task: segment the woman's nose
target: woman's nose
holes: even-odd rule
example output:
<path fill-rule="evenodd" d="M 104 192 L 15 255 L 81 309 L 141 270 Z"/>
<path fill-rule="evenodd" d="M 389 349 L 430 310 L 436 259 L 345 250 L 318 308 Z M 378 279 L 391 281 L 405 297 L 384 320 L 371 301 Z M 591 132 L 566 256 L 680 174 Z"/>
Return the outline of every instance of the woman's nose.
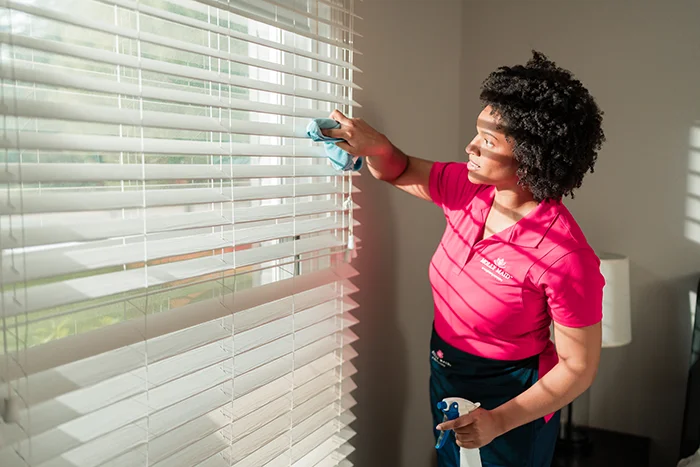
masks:
<path fill-rule="evenodd" d="M 471 154 L 480 155 L 478 145 L 475 144 L 476 137 L 466 146 L 465 151 L 467 154 Z"/>

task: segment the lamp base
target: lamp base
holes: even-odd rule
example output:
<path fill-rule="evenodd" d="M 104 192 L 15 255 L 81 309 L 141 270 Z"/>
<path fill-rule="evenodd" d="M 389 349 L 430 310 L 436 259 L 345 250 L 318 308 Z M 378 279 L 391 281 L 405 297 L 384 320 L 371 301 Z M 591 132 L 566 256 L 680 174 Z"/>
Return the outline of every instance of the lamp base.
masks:
<path fill-rule="evenodd" d="M 585 429 L 580 427 L 566 427 L 565 430 L 564 437 L 559 437 L 556 446 L 556 455 L 564 457 L 585 457 L 591 454 L 593 448 L 593 444 Z"/>

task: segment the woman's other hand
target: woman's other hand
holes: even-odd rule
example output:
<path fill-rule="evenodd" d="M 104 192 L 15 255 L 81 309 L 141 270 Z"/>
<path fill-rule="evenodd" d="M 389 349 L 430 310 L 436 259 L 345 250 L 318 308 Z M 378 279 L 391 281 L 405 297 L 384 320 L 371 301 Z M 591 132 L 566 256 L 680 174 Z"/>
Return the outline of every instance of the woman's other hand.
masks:
<path fill-rule="evenodd" d="M 478 408 L 468 414 L 446 422 L 441 423 L 437 427 L 438 430 L 447 430 L 452 429 L 455 433 L 456 441 L 457 445 L 464 448 L 473 449 L 482 447 L 488 444 L 494 439 L 505 432 L 502 428 L 502 424 L 497 415 L 493 412 L 482 408 Z"/>

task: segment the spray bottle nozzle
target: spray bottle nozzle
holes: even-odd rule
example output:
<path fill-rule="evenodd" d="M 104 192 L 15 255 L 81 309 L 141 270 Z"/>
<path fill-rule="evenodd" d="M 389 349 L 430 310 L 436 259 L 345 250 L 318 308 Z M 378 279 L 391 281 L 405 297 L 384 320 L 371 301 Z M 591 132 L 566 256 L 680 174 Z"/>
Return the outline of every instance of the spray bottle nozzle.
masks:
<path fill-rule="evenodd" d="M 443 412 L 444 414 L 443 422 L 449 420 L 453 420 L 461 416 L 469 413 L 479 407 L 480 403 L 473 403 L 465 399 L 457 398 L 447 398 L 437 403 L 437 408 Z M 446 430 L 441 432 L 436 444 L 436 448 L 439 449 L 443 447 L 447 439 L 447 435 L 450 430 Z"/>

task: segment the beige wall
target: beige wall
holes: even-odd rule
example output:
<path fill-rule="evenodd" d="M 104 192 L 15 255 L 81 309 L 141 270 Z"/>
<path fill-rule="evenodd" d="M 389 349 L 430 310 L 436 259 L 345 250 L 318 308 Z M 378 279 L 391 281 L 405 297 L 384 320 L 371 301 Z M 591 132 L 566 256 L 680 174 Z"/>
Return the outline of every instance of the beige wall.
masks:
<path fill-rule="evenodd" d="M 358 420 L 353 426 L 357 430 L 355 465 L 365 467 L 428 466 L 434 450 L 428 401 L 429 338 L 433 313 L 427 266 L 444 228 L 444 218 L 439 210 L 428 202 L 418 200 L 374 179 L 365 171 L 359 183 L 362 192 L 356 199 L 363 206 L 357 217 L 363 225 L 357 230 L 364 243 L 355 264 L 363 274 L 356 282 L 362 291 L 355 297 L 360 304 L 357 348 L 359 352 L 356 399 Z M 398 146 L 424 158 L 437 159 L 457 159 L 459 150 L 459 74 L 461 3 L 457 1 L 404 1 L 368 0 L 356 3 L 357 13 L 365 19 L 357 25 L 364 37 L 357 40 L 357 48 L 365 53 L 355 59 L 363 73 L 356 76 L 357 83 L 365 89 L 355 96 L 364 107 L 356 113 L 388 135 Z"/>
<path fill-rule="evenodd" d="M 462 158 L 462 148 L 471 137 L 478 106 L 479 83 L 497 66 L 524 62 L 535 47 L 572 71 L 587 85 L 606 113 L 604 124 L 609 139 L 600 155 L 595 174 L 589 175 L 575 200 L 567 202 L 595 248 L 630 255 L 631 265 L 634 344 L 623 348 L 604 350 L 599 376 L 590 394 L 590 421 L 593 425 L 650 436 L 654 442 L 654 466 L 674 465 L 682 420 L 690 326 L 688 295 L 700 272 L 700 234 L 686 235 L 688 191 L 689 131 L 700 119 L 700 4 L 697 0 L 652 1 L 552 1 L 369 0 L 355 3 L 360 16 L 358 48 L 366 53 L 355 60 L 364 71 L 356 80 L 365 89 L 356 95 L 364 107 L 357 112 L 392 138 L 405 151 L 425 158 L 446 160 Z M 428 347 L 432 307 L 426 267 L 445 224 L 438 210 L 375 181 L 366 172 L 361 181 L 361 234 L 365 243 L 356 264 L 361 271 L 358 358 L 356 466 L 426 467 L 433 453 L 427 393 Z"/>
<path fill-rule="evenodd" d="M 498 65 L 523 63 L 534 47 L 569 69 L 588 87 L 605 112 L 604 125 L 608 140 L 600 154 L 595 173 L 589 176 L 574 201 L 567 202 L 594 247 L 631 256 L 633 324 L 633 344 L 624 348 L 604 350 L 598 379 L 590 393 L 590 423 L 597 426 L 653 437 L 653 465 L 675 465 L 682 420 L 690 340 L 689 289 L 694 287 L 700 268 L 700 244 L 685 237 L 690 128 L 700 117 L 700 2 L 694 1 L 530 1 L 466 2 L 463 14 L 463 49 L 460 80 L 464 88 L 461 127 L 470 128 L 479 109 L 477 88 L 485 76 Z"/>

